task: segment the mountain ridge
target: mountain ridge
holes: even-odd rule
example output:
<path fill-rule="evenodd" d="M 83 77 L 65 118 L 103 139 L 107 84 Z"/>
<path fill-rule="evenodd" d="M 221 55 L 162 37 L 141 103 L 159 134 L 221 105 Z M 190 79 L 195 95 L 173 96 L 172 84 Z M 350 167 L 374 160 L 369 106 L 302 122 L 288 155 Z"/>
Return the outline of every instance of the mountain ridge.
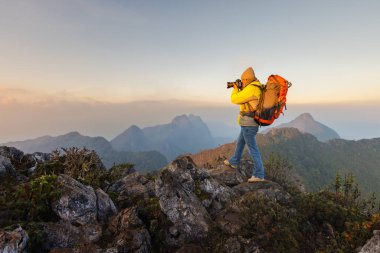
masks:
<path fill-rule="evenodd" d="M 270 129 L 277 128 L 292 128 L 290 127 L 296 128 L 300 131 L 305 133 L 309 133 L 315 136 L 318 140 L 323 141 L 327 141 L 333 139 L 340 139 L 339 135 L 336 131 L 329 127 L 315 120 L 311 114 L 309 113 L 303 113 L 299 115 L 299 116 L 287 123 L 284 123 L 269 129 L 263 132 L 263 133 L 267 133 Z"/>

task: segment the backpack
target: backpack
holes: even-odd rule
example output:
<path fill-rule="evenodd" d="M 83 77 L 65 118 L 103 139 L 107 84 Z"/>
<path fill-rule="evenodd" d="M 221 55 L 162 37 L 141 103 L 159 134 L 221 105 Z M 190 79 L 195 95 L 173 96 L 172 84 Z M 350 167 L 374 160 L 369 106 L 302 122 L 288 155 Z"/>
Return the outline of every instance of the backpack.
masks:
<path fill-rule="evenodd" d="M 260 87 L 262 93 L 256 110 L 254 116 L 254 118 L 260 126 L 267 126 L 273 124 L 274 120 L 278 118 L 283 111 L 284 107 L 286 108 L 286 97 L 288 89 L 292 84 L 282 77 L 278 75 L 269 75 L 268 79 L 266 84 Z"/>

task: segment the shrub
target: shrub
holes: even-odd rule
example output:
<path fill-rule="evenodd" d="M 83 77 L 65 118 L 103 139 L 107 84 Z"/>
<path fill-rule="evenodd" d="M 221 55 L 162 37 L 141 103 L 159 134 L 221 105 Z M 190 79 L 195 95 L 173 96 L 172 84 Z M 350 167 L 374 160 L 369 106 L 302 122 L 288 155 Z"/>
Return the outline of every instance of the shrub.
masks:
<path fill-rule="evenodd" d="M 279 204 L 263 197 L 259 197 L 252 194 L 244 199 L 241 204 L 242 212 L 242 219 L 247 222 L 242 231 L 245 237 L 253 237 L 263 248 L 267 252 L 298 252 L 301 235 L 298 229 L 298 220 L 297 216 Z"/>
<path fill-rule="evenodd" d="M 62 154 L 56 150 L 51 153 L 51 161 L 46 162 L 38 165 L 36 169 L 35 177 L 38 177 L 42 175 L 53 175 L 66 174 L 79 181 L 85 184 L 93 186 L 95 188 L 104 187 L 107 177 L 107 171 L 95 151 L 89 150 L 85 148 L 81 149 L 76 147 L 64 149 Z"/>
<path fill-rule="evenodd" d="M 51 203 L 59 197 L 61 193 L 57 184 L 57 175 L 43 175 L 29 182 L 21 184 L 16 186 L 13 193 L 8 193 L 7 200 L 8 198 L 7 206 L 9 211 L 11 209 L 11 216 L 10 221 L 16 222 L 23 221 L 27 222 L 32 221 L 53 221 L 58 219 L 51 208 Z"/>

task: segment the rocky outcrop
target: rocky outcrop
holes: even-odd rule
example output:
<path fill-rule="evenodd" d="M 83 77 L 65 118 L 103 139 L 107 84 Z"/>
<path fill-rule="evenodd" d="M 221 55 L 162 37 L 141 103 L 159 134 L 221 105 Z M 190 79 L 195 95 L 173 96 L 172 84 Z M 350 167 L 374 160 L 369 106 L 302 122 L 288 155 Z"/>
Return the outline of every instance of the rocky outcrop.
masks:
<path fill-rule="evenodd" d="M 244 201 L 256 197 L 260 197 L 265 198 L 271 201 L 276 202 L 283 204 L 287 204 L 291 199 L 291 197 L 281 186 L 274 182 L 268 181 L 262 181 L 264 182 L 251 183 L 245 182 L 234 187 L 233 188 L 237 196 L 236 201 L 232 203 L 216 216 L 215 220 L 219 227 L 221 229 L 226 233 L 232 235 L 238 235 L 241 230 L 246 224 L 247 220 L 243 218 L 242 214 L 245 210 L 241 208 L 244 207 Z"/>
<path fill-rule="evenodd" d="M 0 156 L 0 179 L 8 177 L 16 177 L 17 174 L 16 171 L 13 166 L 9 158 L 5 157 L 1 155 Z"/>
<path fill-rule="evenodd" d="M 101 228 L 99 225 L 75 226 L 67 222 L 62 222 L 58 223 L 39 223 L 45 235 L 42 245 L 43 250 L 49 250 L 57 248 L 68 248 L 75 247 L 79 245 L 88 244 L 96 241 L 100 238 L 101 234 Z"/>
<path fill-rule="evenodd" d="M 157 179 L 155 188 L 161 209 L 167 216 L 170 221 L 174 224 L 172 229 L 173 233 L 172 241 L 178 243 L 178 246 L 185 241 L 196 241 L 205 239 L 212 226 L 212 220 L 206 209 L 202 204 L 195 194 L 196 188 L 196 183 L 193 177 L 194 174 L 195 179 L 201 180 L 203 175 L 196 170 L 195 166 L 190 159 L 179 159 L 172 162 L 169 166 L 165 168 Z"/>
<path fill-rule="evenodd" d="M 26 253 L 27 246 L 29 239 L 29 237 L 25 230 L 24 230 L 20 227 L 12 231 L 1 231 L 0 229 L 0 252 L 5 253 Z"/>
<path fill-rule="evenodd" d="M 62 193 L 60 197 L 57 201 L 53 203 L 53 209 L 56 214 L 63 220 L 72 223 L 70 224 L 82 225 L 95 223 L 97 220 L 97 200 L 95 192 L 92 187 L 83 185 L 69 176 L 63 174 L 58 176 L 57 183 L 62 187 L 61 189 Z"/>
<path fill-rule="evenodd" d="M 122 208 L 126 208 L 131 206 L 139 200 L 155 196 L 154 187 L 154 182 L 149 180 L 145 177 L 141 175 L 137 172 L 132 172 L 121 179 L 112 184 L 107 190 L 108 193 L 116 193 L 118 197 L 117 198 L 117 202 L 118 206 Z"/>
<path fill-rule="evenodd" d="M 223 209 L 231 200 L 235 195 L 231 189 L 219 183 L 209 175 L 206 170 L 197 169 L 194 163 L 190 157 L 181 157 L 170 164 L 164 169 L 156 180 L 156 194 L 159 199 L 161 210 L 166 214 L 168 218 L 174 225 L 170 229 L 172 237 L 169 242 L 179 245 L 184 242 L 194 242 L 205 239 L 213 226 L 211 215 Z"/>
<path fill-rule="evenodd" d="M 227 239 L 223 246 L 223 253 L 242 253 L 240 252 L 249 253 L 261 253 L 262 251 L 261 252 L 258 245 L 257 245 L 253 239 L 248 239 L 244 238 L 241 236 L 235 236 L 228 239 Z"/>
<path fill-rule="evenodd" d="M 97 219 L 101 224 L 105 224 L 107 222 L 108 218 L 117 214 L 117 209 L 115 205 L 108 195 L 102 189 L 98 189 L 94 192 L 96 193 L 97 203 Z"/>
<path fill-rule="evenodd" d="M 3 156 L 9 158 L 10 160 L 17 161 L 21 161 L 24 155 L 25 154 L 21 151 L 13 147 L 1 146 L 0 147 L 0 156 Z"/>
<path fill-rule="evenodd" d="M 94 224 L 98 222 L 103 223 L 111 216 L 116 214 L 117 212 L 116 208 L 113 202 L 103 190 L 99 189 L 95 192 L 91 186 L 84 185 L 67 175 L 62 174 L 58 176 L 57 182 L 61 187 L 61 197 L 52 204 L 53 210 L 61 219 L 75 225 L 81 225 Z"/>
<path fill-rule="evenodd" d="M 366 243 L 360 251 L 360 253 L 380 253 L 380 230 L 375 230 L 374 232 L 374 236 Z"/>
<path fill-rule="evenodd" d="M 135 207 L 131 207 L 123 210 L 115 217 L 111 220 L 105 233 L 110 237 L 115 239 L 107 246 L 111 248 L 117 249 L 117 252 L 127 252 L 144 253 L 152 252 L 151 239 L 150 235 L 147 229 L 145 229 L 144 224 L 138 216 L 137 211 Z"/>
<path fill-rule="evenodd" d="M 252 170 L 251 168 L 253 167 L 251 162 L 247 160 L 243 160 L 238 166 L 237 169 L 232 169 L 229 167 L 222 164 L 217 165 L 209 170 L 209 174 L 218 181 L 230 187 L 232 187 L 240 184 L 247 181 L 248 178 L 252 176 Z"/>

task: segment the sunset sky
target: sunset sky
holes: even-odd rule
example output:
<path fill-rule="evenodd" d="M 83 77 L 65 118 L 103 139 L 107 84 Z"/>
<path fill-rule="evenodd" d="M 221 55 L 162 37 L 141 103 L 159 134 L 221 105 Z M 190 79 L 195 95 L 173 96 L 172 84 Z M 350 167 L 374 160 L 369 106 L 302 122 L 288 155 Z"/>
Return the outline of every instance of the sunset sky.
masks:
<path fill-rule="evenodd" d="M 66 109 L 59 112 L 69 121 L 79 107 L 87 106 L 96 119 L 96 111 L 111 105 L 121 105 L 136 101 L 186 101 L 211 105 L 230 106 L 229 97 L 230 91 L 225 88 L 226 82 L 237 79 L 246 67 L 252 66 L 263 83 L 268 75 L 273 73 L 282 75 L 294 84 L 288 95 L 289 103 L 294 105 L 359 104 L 364 100 L 377 114 L 380 107 L 380 32 L 380 0 L 295 1 L 186 1 L 56 0 L 5 0 L 0 2 L 0 117 L 4 123 L 0 126 L 0 142 L 44 133 L 50 134 L 79 129 L 94 135 L 112 135 L 127 127 L 127 121 L 117 128 L 101 126 L 95 130 L 73 125 L 60 129 L 39 128 L 42 130 L 27 132 L 26 124 L 34 129 L 44 125 L 41 107 L 53 111 L 64 103 Z M 379 113 L 377 117 L 367 116 L 375 126 L 380 125 Z M 50 119 L 57 125 L 58 115 L 49 115 Z M 129 122 L 151 123 L 136 119 Z M 165 119 L 173 115 L 165 115 Z"/>

